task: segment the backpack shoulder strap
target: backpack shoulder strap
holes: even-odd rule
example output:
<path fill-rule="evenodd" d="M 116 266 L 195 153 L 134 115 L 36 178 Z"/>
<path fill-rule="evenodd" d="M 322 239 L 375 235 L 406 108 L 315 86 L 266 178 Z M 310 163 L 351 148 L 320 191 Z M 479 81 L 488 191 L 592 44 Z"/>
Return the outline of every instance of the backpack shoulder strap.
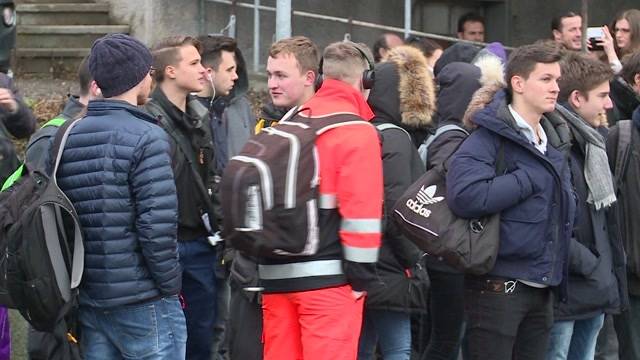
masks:
<path fill-rule="evenodd" d="M 458 125 L 454 124 L 449 124 L 439 127 L 434 134 L 426 137 L 422 144 L 419 145 L 418 151 L 421 159 L 424 164 L 427 165 L 428 153 L 428 148 L 438 137 L 446 132 L 451 131 L 462 131 L 465 135 L 469 135 L 468 131 L 462 127 Z"/>
<path fill-rule="evenodd" d="M 444 133 L 450 131 L 460 131 L 467 135 L 469 134 L 467 130 L 460 126 L 455 124 L 449 124 L 438 128 L 435 133 L 434 135 L 430 136 L 427 137 L 424 143 L 427 147 L 430 146 L 433 141 L 438 137 Z"/>
<path fill-rule="evenodd" d="M 66 119 L 61 117 L 57 117 L 50 120 L 43 125 L 42 126 L 41 128 L 52 126 L 61 127 L 66 121 Z"/>
<path fill-rule="evenodd" d="M 65 145 L 71 130 L 82 118 L 71 121 L 65 121 L 57 132 L 54 138 L 53 143 L 50 150 L 50 158 L 54 160 L 51 177 L 57 186 L 56 176 L 58 167 L 64 150 Z"/>
<path fill-rule="evenodd" d="M 21 178 L 24 172 L 24 164 L 21 164 L 5 181 L 0 190 L 0 192 L 4 191 L 13 185 L 17 180 Z"/>
<path fill-rule="evenodd" d="M 201 176 L 196 168 L 196 163 L 197 161 L 192 151 L 190 151 L 190 146 L 187 138 L 175 128 L 172 121 L 169 121 L 167 115 L 162 108 L 154 103 L 150 103 L 158 113 L 154 116 L 162 126 L 167 133 L 175 142 L 184 154 L 195 181 L 196 185 L 204 200 L 208 210 L 210 218 L 211 220 L 214 213 L 214 209 L 209 192 L 203 182 Z M 210 225 L 214 225 L 212 221 Z"/>
<path fill-rule="evenodd" d="M 380 123 L 382 124 L 377 124 L 376 127 L 380 132 L 382 132 L 389 129 L 394 129 L 399 130 L 403 132 L 408 136 L 410 140 L 412 139 L 410 134 L 404 129 L 401 127 L 391 123 Z"/>
<path fill-rule="evenodd" d="M 623 179 L 627 169 L 630 156 L 630 152 L 632 137 L 632 132 L 633 130 L 631 120 L 622 120 L 617 122 L 618 128 L 618 138 L 614 173 L 617 190 L 622 185 Z"/>

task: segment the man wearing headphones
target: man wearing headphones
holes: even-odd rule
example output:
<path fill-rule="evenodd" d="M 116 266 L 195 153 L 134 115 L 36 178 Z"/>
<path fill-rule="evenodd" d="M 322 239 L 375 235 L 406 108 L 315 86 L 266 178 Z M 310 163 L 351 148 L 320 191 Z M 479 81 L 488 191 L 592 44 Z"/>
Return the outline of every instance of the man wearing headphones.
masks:
<path fill-rule="evenodd" d="M 342 117 L 346 120 L 318 136 L 315 143 L 320 164 L 319 202 L 318 206 L 319 240 L 318 250 L 314 255 L 293 257 L 276 261 L 260 259 L 258 275 L 263 288 L 264 360 L 313 359 L 356 360 L 362 318 L 364 299 L 367 290 L 375 280 L 372 276 L 379 250 L 383 194 L 381 152 L 377 130 L 368 122 L 375 116 L 365 100 L 373 83 L 372 60 L 367 46 L 350 42 L 337 42 L 328 46 L 324 51 L 320 69 L 323 79 L 316 94 L 300 106 L 300 115 L 320 120 L 329 117 Z"/>

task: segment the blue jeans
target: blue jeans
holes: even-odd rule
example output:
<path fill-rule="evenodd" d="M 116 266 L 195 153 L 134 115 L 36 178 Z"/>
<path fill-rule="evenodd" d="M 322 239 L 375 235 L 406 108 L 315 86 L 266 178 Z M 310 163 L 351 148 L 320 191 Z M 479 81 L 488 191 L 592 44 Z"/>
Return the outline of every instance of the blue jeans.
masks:
<path fill-rule="evenodd" d="M 85 360 L 139 359 L 150 360 L 164 360 L 185 359 L 187 337 L 185 319 L 177 296 L 172 296 L 144 303 L 105 309 L 86 307 L 80 307 L 79 316 L 81 340 Z"/>
<path fill-rule="evenodd" d="M 375 344 L 379 344 L 381 354 L 385 360 L 409 360 L 411 353 L 411 331 L 410 314 L 395 311 L 375 310 L 366 310 L 365 308 L 363 326 L 359 343 L 358 360 L 370 360 L 374 359 Z"/>
<path fill-rule="evenodd" d="M 604 314 L 600 314 L 592 318 L 572 321 L 558 321 L 554 323 L 551 331 L 546 360 L 593 360 L 595 355 L 595 351 L 597 339 L 604 322 Z"/>
<path fill-rule="evenodd" d="M 182 270 L 182 294 L 184 302 L 184 313 L 186 318 L 188 338 L 187 343 L 187 359 L 192 360 L 210 360 L 215 328 L 216 314 L 216 274 L 215 269 L 217 260 L 215 248 L 203 238 L 195 240 L 177 242 Z"/>

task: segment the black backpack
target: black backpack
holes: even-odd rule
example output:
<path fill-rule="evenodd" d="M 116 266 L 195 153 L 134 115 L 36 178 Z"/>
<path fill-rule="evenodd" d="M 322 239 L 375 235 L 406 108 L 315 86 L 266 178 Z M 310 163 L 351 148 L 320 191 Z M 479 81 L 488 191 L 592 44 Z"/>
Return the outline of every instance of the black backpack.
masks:
<path fill-rule="evenodd" d="M 24 167 L 23 176 L 4 192 L 0 192 L 0 255 L 4 261 L 0 262 L 0 304 L 18 310 L 35 330 L 50 332 L 57 332 L 60 336 L 73 343 L 76 335 L 69 333 L 64 318 L 76 307 L 78 288 L 84 267 L 84 250 L 81 230 L 77 213 L 68 198 L 59 188 L 55 177 L 69 132 L 77 121 L 67 121 L 56 134 L 50 154 L 53 164 L 51 177 L 39 171 L 31 171 L 28 166 Z"/>
<path fill-rule="evenodd" d="M 252 256 L 272 258 L 313 255 L 317 252 L 319 241 L 318 214 L 318 197 L 319 171 L 315 141 L 319 135 L 333 128 L 356 121 L 364 121 L 355 115 L 343 114 L 317 118 L 309 118 L 298 115 L 298 108 L 292 108 L 276 126 L 265 128 L 250 139 L 239 154 L 231 158 L 224 172 L 221 183 L 221 195 L 223 214 L 223 238 L 234 248 Z"/>
<path fill-rule="evenodd" d="M 499 247 L 500 217 L 499 213 L 479 219 L 467 219 L 458 217 L 449 209 L 446 199 L 446 170 L 444 164 L 428 170 L 424 175 L 408 188 L 406 192 L 397 200 L 393 210 L 393 215 L 397 225 L 403 233 L 422 250 L 431 255 L 439 258 L 460 271 L 476 275 L 481 275 L 490 271 L 495 264 Z M 502 174 L 505 168 L 504 159 L 504 146 L 501 142 L 496 161 L 496 174 Z"/>

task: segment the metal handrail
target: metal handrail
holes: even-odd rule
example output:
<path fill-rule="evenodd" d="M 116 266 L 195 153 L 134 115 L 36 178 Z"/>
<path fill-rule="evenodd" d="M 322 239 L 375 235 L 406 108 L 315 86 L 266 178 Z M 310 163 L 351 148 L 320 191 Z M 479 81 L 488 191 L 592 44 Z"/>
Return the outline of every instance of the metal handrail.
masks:
<path fill-rule="evenodd" d="M 489 43 L 459 39 L 455 37 L 442 35 L 414 30 L 408 30 L 405 28 L 396 27 L 358 20 L 320 14 L 297 10 L 293 10 L 292 15 L 297 16 L 335 22 L 382 30 L 391 32 L 395 32 L 419 36 L 427 38 L 457 43 L 458 42 L 476 45 L 484 47 Z M 206 0 L 206 1 L 215 3 L 231 5 L 244 8 L 256 9 L 264 11 L 276 12 L 276 8 L 269 6 L 255 4 L 240 2 L 233 0 Z M 504 46 L 505 50 L 513 50 L 514 47 Z M 254 69 L 258 67 L 254 64 Z"/>

